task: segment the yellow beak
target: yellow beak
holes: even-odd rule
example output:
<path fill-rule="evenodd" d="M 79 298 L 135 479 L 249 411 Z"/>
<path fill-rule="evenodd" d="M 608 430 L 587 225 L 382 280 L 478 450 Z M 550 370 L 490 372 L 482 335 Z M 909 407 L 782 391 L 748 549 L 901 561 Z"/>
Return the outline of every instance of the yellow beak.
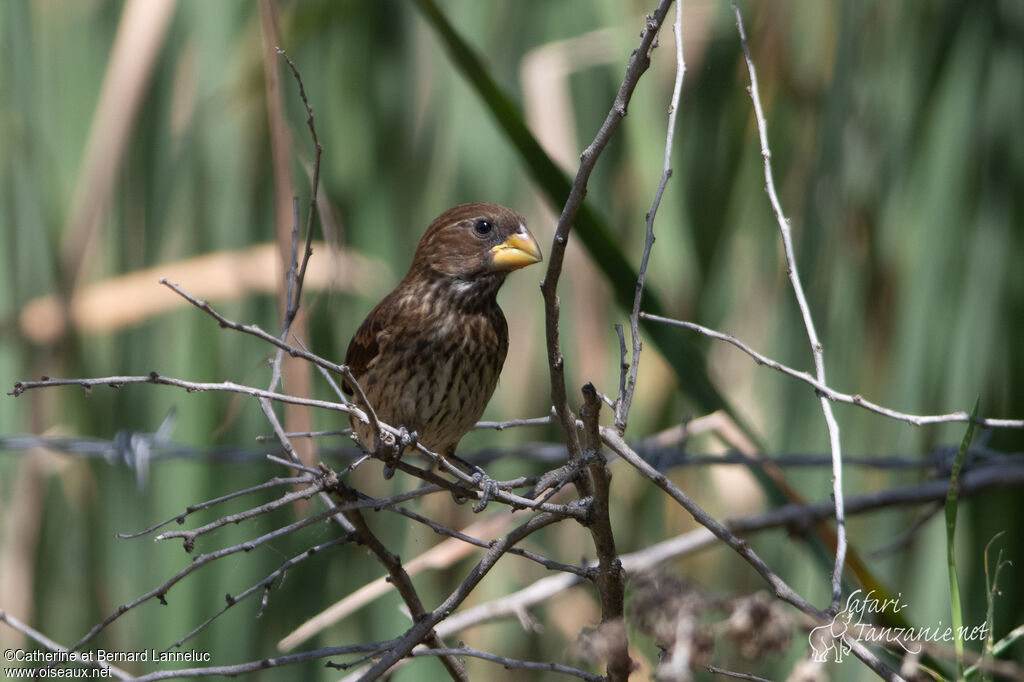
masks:
<path fill-rule="evenodd" d="M 513 234 L 504 242 L 490 249 L 493 255 L 491 270 L 496 271 L 502 271 L 518 269 L 542 261 L 542 253 L 536 241 L 530 232 L 523 227 L 520 231 Z"/>

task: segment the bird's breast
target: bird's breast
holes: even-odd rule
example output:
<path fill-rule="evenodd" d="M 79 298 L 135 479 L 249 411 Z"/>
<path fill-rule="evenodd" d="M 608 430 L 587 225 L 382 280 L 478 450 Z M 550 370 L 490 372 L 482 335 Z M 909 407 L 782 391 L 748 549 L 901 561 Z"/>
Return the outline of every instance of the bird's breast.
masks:
<path fill-rule="evenodd" d="M 379 353 L 360 382 L 379 417 L 387 423 L 417 431 L 421 442 L 431 450 L 449 452 L 481 416 L 495 389 L 507 352 L 508 343 L 507 324 L 497 304 L 470 312 L 457 305 L 441 305 L 422 298 L 403 324 L 397 324 L 378 335 Z"/>

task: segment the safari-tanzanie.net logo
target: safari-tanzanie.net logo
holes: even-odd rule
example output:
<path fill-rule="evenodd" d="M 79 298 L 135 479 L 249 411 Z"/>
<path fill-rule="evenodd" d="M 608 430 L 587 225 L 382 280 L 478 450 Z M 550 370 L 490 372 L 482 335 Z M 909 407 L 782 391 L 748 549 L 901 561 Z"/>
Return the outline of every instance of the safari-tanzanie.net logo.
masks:
<path fill-rule="evenodd" d="M 920 654 L 924 642 L 952 644 L 958 637 L 965 641 L 983 641 L 988 637 L 989 626 L 988 621 L 980 625 L 954 628 L 939 621 L 936 625 L 915 627 L 895 627 L 876 624 L 882 614 L 898 614 L 909 605 L 902 601 L 902 592 L 894 598 L 879 599 L 873 590 L 866 592 L 859 589 L 849 595 L 844 608 L 829 623 L 812 629 L 808 636 L 814 662 L 827 662 L 831 660 L 840 663 L 851 650 L 844 639 L 879 645 L 889 648 L 899 647 L 910 654 Z"/>

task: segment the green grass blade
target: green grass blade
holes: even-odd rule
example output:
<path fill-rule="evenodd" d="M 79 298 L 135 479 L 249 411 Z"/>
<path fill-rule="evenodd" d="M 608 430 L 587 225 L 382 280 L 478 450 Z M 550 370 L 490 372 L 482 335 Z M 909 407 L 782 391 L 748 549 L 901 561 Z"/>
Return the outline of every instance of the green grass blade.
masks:
<path fill-rule="evenodd" d="M 947 538 L 947 560 L 952 618 L 952 623 L 955 634 L 954 646 L 956 657 L 958 680 L 965 680 L 964 657 L 963 616 L 955 560 L 954 543 L 958 503 L 959 476 L 970 443 L 973 437 L 980 399 L 976 399 L 968 426 L 954 461 L 950 482 L 945 504 L 945 511 Z"/>

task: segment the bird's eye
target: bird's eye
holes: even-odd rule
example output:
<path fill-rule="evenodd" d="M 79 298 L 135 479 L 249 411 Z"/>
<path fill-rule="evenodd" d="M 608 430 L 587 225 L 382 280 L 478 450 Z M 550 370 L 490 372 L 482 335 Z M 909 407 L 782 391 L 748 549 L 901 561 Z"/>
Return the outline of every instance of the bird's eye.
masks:
<path fill-rule="evenodd" d="M 475 221 L 473 228 L 475 233 L 479 236 L 485 236 L 491 233 L 493 226 L 491 222 L 485 219 L 479 219 Z"/>

